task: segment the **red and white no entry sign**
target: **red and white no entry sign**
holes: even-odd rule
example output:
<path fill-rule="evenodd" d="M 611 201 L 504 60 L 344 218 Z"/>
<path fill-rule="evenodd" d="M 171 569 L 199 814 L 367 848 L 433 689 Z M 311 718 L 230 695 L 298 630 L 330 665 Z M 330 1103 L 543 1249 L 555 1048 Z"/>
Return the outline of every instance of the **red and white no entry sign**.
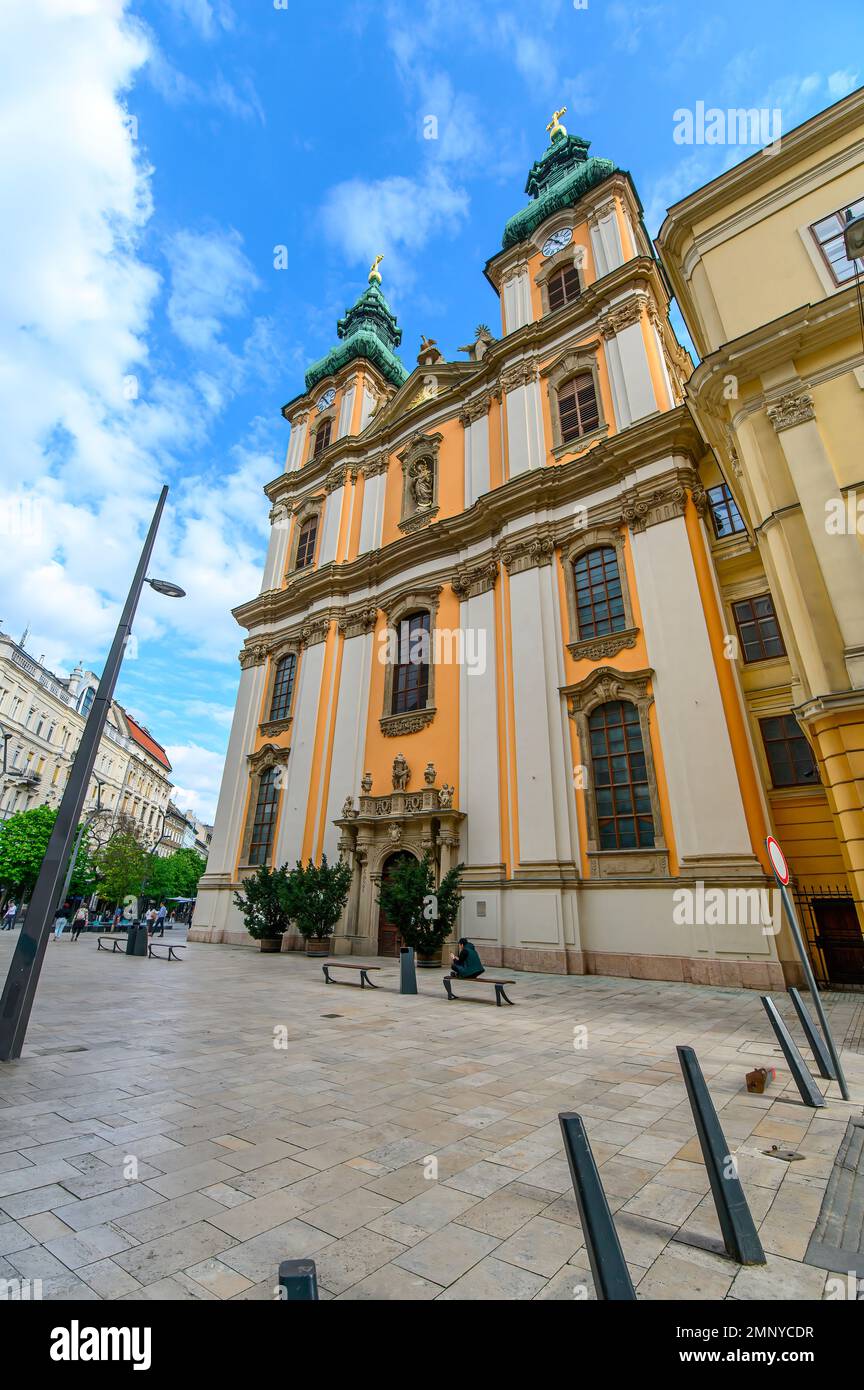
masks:
<path fill-rule="evenodd" d="M 777 840 L 772 835 L 766 839 L 766 845 L 773 869 L 777 877 L 783 886 L 787 886 L 790 879 L 790 874 L 788 865 L 783 851 Z"/>

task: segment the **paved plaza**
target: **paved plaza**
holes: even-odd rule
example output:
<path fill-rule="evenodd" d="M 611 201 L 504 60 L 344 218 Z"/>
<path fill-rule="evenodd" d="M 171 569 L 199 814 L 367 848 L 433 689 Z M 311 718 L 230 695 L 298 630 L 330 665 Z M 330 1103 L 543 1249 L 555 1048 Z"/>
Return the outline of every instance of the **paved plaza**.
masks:
<path fill-rule="evenodd" d="M 397 961 L 380 961 L 379 991 L 323 984 L 320 963 L 299 956 L 193 943 L 180 964 L 99 952 L 93 936 L 50 944 L 23 1059 L 0 1067 L 0 1279 L 41 1280 L 44 1299 L 273 1299 L 280 1259 L 309 1256 L 316 1261 L 321 1299 L 576 1299 L 593 1296 L 589 1265 L 556 1117 L 564 1110 L 582 1113 L 640 1299 L 822 1299 L 828 1273 L 803 1261 L 848 1119 L 863 1113 L 862 996 L 827 996 L 854 1101 L 814 1112 L 801 1106 L 756 993 L 644 981 L 514 974 L 513 1009 L 478 1000 L 447 1003 L 439 972 L 421 972 L 419 997 L 399 996 Z M 741 1269 L 709 1248 L 720 1234 L 675 1052 L 676 1043 L 695 1046 L 768 1254 L 767 1266 Z M 779 1060 L 778 1081 L 763 1097 L 746 1093 L 745 1072 Z M 0 968 L 5 974 L 16 936 L 0 934 Z M 765 1155 L 774 1144 L 805 1155 L 792 1163 Z"/>

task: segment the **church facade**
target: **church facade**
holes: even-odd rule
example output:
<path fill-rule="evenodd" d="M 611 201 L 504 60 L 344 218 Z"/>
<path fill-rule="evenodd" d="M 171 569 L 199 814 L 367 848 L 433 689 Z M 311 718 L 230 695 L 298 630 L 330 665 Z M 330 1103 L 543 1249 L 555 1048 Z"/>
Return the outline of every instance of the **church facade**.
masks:
<path fill-rule="evenodd" d="M 448 362 L 427 339 L 410 374 L 395 353 L 402 334 L 385 298 L 377 260 L 366 289 L 338 325 L 338 346 L 306 372 L 305 391 L 283 408 L 292 428 L 285 469 L 267 488 L 272 528 L 262 591 L 234 611 L 247 634 L 240 658 L 242 673 L 208 865 L 200 887 L 191 939 L 242 942 L 245 936 L 232 893 L 256 866 L 342 856 L 354 870 L 349 900 L 332 945 L 337 952 L 393 955 L 398 944 L 378 910 L 378 886 L 399 854 L 432 855 L 440 875 L 462 862 L 464 897 L 456 933 L 472 938 L 487 964 L 569 974 L 598 973 L 773 989 L 796 977 L 791 945 L 760 913 L 701 911 L 711 889 L 738 906 L 758 900 L 771 883 L 763 843 L 772 821 L 712 556 L 720 474 L 684 400 L 692 365 L 668 322 L 669 289 L 649 242 L 632 178 L 567 131 L 554 118 L 549 146 L 528 174 L 526 206 L 511 219 L 485 273 L 500 298 L 501 326 L 479 328 L 462 361 Z M 772 615 L 759 612 L 759 632 L 770 645 Z"/>

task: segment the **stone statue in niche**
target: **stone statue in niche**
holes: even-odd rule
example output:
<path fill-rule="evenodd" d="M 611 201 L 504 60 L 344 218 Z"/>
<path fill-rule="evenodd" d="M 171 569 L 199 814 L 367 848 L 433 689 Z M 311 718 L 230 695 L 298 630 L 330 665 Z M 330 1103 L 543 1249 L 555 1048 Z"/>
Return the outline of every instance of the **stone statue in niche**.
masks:
<path fill-rule="evenodd" d="M 455 787 L 445 783 L 439 791 L 438 796 L 439 807 L 443 809 L 451 808 L 453 804 L 453 799 L 455 792 Z"/>
<path fill-rule="evenodd" d="M 417 510 L 422 510 L 431 506 L 434 499 L 434 480 L 432 468 L 428 460 L 422 459 L 413 465 L 411 472 L 412 476 L 411 487 L 412 496 Z"/>
<path fill-rule="evenodd" d="M 354 817 L 359 814 L 354 808 L 354 798 L 352 795 L 348 795 L 345 800 L 342 810 L 342 819 Z"/>
<path fill-rule="evenodd" d="M 407 786 L 410 775 L 410 768 L 404 756 L 400 753 L 394 758 L 392 773 L 393 789 L 397 791 L 405 791 Z"/>

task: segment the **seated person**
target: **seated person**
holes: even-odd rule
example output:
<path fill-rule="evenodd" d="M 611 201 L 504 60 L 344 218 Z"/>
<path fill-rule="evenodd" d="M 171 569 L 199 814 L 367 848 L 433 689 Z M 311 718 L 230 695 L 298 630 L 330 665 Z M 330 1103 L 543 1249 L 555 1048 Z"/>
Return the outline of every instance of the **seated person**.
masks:
<path fill-rule="evenodd" d="M 476 978 L 485 972 L 474 944 L 465 938 L 460 938 L 458 943 L 460 948 L 458 956 L 451 957 L 451 978 Z"/>

